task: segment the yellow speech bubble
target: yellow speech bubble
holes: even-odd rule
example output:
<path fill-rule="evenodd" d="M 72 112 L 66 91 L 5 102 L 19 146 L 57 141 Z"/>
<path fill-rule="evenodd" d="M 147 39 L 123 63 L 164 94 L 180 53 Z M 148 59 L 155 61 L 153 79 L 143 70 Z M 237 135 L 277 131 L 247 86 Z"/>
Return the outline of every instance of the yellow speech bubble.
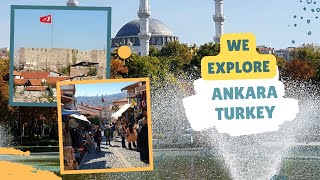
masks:
<path fill-rule="evenodd" d="M 220 42 L 221 49 L 219 54 L 216 56 L 208 56 L 204 57 L 201 61 L 201 72 L 203 80 L 225 80 L 248 79 L 267 79 L 274 78 L 277 72 L 276 57 L 270 54 L 267 55 L 263 54 L 259 54 L 256 50 L 256 40 L 255 36 L 251 33 L 240 33 L 236 34 L 226 34 L 222 35 Z"/>

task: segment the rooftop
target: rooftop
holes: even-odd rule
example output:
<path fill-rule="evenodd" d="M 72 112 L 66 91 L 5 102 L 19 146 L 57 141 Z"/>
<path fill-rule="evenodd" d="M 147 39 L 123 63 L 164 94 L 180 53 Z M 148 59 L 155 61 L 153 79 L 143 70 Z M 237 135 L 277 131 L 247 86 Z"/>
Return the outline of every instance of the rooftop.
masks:
<path fill-rule="evenodd" d="M 29 80 L 32 86 L 41 86 L 42 80 L 40 79 L 31 79 Z M 25 85 L 27 83 L 28 79 L 14 79 L 14 84 L 19 85 Z"/>
<path fill-rule="evenodd" d="M 49 77 L 50 76 L 50 72 L 21 72 L 21 76 L 25 79 L 45 79 Z"/>
<path fill-rule="evenodd" d="M 71 78 L 69 77 L 48 77 L 47 79 L 47 83 L 50 85 L 56 85 L 57 82 L 62 81 L 68 80 Z"/>
<path fill-rule="evenodd" d="M 121 89 L 121 91 L 133 89 L 142 85 L 144 83 L 140 82 L 135 82 L 137 83 L 131 84 Z"/>
<path fill-rule="evenodd" d="M 30 86 L 26 87 L 25 91 L 46 91 L 47 87 L 45 86 Z"/>

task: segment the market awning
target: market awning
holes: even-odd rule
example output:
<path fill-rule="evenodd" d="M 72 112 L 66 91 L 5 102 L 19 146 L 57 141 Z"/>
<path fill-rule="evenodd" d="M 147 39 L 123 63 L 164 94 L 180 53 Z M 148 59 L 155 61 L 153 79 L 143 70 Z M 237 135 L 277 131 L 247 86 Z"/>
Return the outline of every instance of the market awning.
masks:
<path fill-rule="evenodd" d="M 76 114 L 71 114 L 70 116 L 82 121 L 85 121 L 91 124 L 91 123 L 84 115 Z"/>
<path fill-rule="evenodd" d="M 62 115 L 68 115 L 75 114 L 81 112 L 80 110 L 72 110 L 62 109 Z"/>
<path fill-rule="evenodd" d="M 121 116 L 123 112 L 124 112 L 132 105 L 130 104 L 126 104 L 115 113 L 114 114 L 113 113 L 111 117 L 117 118 Z"/>

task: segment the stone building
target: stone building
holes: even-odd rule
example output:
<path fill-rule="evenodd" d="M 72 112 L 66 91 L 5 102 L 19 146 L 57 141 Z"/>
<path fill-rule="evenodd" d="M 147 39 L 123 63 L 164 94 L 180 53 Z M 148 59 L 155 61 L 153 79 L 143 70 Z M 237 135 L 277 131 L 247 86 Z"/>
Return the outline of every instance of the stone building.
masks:
<path fill-rule="evenodd" d="M 106 75 L 105 67 L 101 67 L 100 68 L 99 63 L 85 62 L 81 62 L 76 64 L 75 64 L 70 67 L 70 76 L 72 77 L 79 76 L 83 76 L 83 75 L 92 77 L 93 76 L 100 77 L 101 80 L 102 76 L 104 79 Z M 98 77 L 97 79 L 99 79 Z"/>
<path fill-rule="evenodd" d="M 57 71 L 61 68 L 65 68 L 71 65 L 76 64 L 82 62 L 87 62 L 98 63 L 102 69 L 106 69 L 106 50 L 98 50 L 82 51 L 74 49 L 58 48 L 20 48 L 16 53 L 18 56 L 16 64 L 16 69 L 20 70 L 29 71 L 41 71 L 45 70 L 50 71 Z M 106 71 L 104 74 L 104 78 L 105 78 Z"/>

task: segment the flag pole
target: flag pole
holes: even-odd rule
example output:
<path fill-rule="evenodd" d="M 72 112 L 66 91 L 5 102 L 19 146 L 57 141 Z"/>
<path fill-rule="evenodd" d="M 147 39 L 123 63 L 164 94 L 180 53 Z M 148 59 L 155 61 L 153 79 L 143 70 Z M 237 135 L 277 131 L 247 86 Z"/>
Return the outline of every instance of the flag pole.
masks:
<path fill-rule="evenodd" d="M 54 25 L 53 22 L 54 24 L 53 19 L 53 14 L 51 14 L 51 61 L 53 58 L 53 27 Z"/>
<path fill-rule="evenodd" d="M 54 24 L 53 19 L 53 14 L 51 14 L 51 27 L 52 25 L 51 30 L 51 48 L 53 48 L 53 27 L 54 26 L 53 22 Z"/>

